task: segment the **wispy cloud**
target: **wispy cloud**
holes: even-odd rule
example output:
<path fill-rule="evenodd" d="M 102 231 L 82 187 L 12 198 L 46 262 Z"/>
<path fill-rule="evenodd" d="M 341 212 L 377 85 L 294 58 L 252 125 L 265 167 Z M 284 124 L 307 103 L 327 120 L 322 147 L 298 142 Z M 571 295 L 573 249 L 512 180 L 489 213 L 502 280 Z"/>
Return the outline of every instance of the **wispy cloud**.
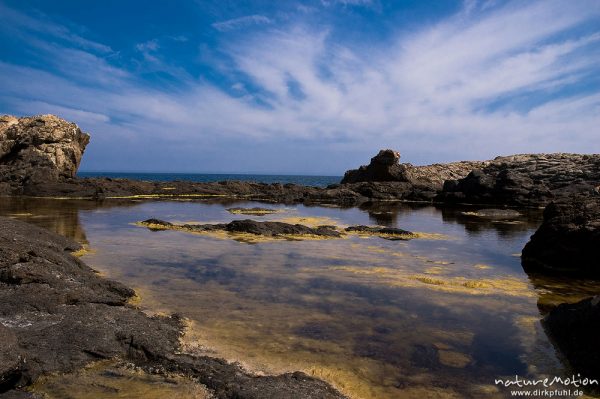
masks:
<path fill-rule="evenodd" d="M 213 23 L 212 27 L 219 31 L 223 32 L 235 30 L 244 28 L 255 25 L 262 25 L 269 24 L 273 21 L 267 17 L 263 15 L 249 15 L 241 17 Z"/>
<path fill-rule="evenodd" d="M 1 101 L 27 113 L 55 110 L 85 124 L 105 136 L 163 140 L 225 152 L 233 140 L 258 140 L 262 143 L 287 141 L 306 145 L 315 151 L 334 148 L 343 155 L 346 151 L 372 152 L 381 147 L 396 147 L 411 161 L 437 161 L 453 159 L 488 158 L 501 153 L 556 151 L 599 152 L 600 100 L 599 85 L 600 31 L 592 22 L 600 19 L 600 3 L 593 1 L 570 2 L 547 0 L 523 3 L 468 3 L 457 13 L 417 31 L 397 33 L 391 41 L 358 50 L 350 44 L 332 40 L 330 28 L 301 23 L 251 33 L 218 49 L 227 55 L 230 72 L 240 80 L 222 88 L 213 82 L 194 78 L 183 68 L 158 58 L 147 62 L 168 70 L 183 83 L 178 89 L 162 89 L 141 83 L 129 68 L 117 67 L 93 54 L 92 50 L 85 51 L 65 45 L 29 42 L 56 58 L 54 71 L 0 62 Z M 260 14 L 217 23 L 215 29 L 225 31 L 271 21 Z M 136 50 L 159 58 L 160 44 L 151 41 L 138 44 Z M 350 166 L 360 161 L 352 160 L 339 167 Z"/>
<path fill-rule="evenodd" d="M 64 26 L 53 22 L 49 20 L 44 16 L 40 16 L 36 18 L 32 16 L 18 12 L 0 3 L 0 22 L 5 27 L 10 27 L 14 29 L 21 29 L 22 31 L 37 32 L 55 38 L 61 39 L 69 43 L 84 49 L 102 53 L 109 53 L 113 51 L 109 46 L 83 37 Z"/>

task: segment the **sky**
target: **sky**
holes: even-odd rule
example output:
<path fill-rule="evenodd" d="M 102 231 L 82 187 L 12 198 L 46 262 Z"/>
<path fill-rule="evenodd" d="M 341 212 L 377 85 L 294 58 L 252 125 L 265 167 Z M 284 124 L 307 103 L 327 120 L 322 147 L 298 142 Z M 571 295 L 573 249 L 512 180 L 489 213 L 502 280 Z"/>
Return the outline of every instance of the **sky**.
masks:
<path fill-rule="evenodd" d="M 535 152 L 600 153 L 600 0 L 497 1 L 493 0 L 305 0 L 301 1 L 229 0 L 162 1 L 154 0 L 0 0 L 0 114 L 27 115 L 53 113 L 77 124 L 92 136 L 80 169 L 87 171 L 192 172 L 338 175 L 367 162 L 381 148 L 393 148 L 401 153 L 403 162 L 421 164 L 471 159 L 489 159 L 499 155 Z"/>

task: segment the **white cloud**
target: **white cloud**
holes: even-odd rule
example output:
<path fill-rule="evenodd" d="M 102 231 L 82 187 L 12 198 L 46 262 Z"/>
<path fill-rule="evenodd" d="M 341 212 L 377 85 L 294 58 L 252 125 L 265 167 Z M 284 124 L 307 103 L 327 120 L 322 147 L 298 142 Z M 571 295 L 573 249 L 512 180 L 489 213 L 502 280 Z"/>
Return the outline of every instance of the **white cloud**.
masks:
<path fill-rule="evenodd" d="M 317 30 L 301 25 L 254 34 L 221 49 L 231 57 L 235 74 L 246 77 L 252 85 L 239 82 L 230 87 L 236 92 L 232 95 L 207 82 L 195 80 L 183 71 L 178 76 L 187 88 L 174 90 L 151 88 L 138 82 L 132 72 L 115 68 L 92 54 L 66 48 L 49 47 L 59 62 L 67 61 L 63 77 L 29 67 L 0 63 L 0 83 L 5 101 L 31 105 L 32 111 L 52 108 L 103 133 L 204 144 L 208 141 L 250 138 L 267 142 L 271 140 L 300 140 L 313 143 L 315 147 L 334 146 L 335 150 L 360 149 L 371 152 L 381 147 L 396 147 L 408 161 L 434 161 L 487 158 L 500 154 L 556 151 L 599 152 L 600 98 L 598 91 L 573 91 L 570 96 L 555 96 L 565 85 L 582 84 L 593 73 L 598 74 L 600 33 L 594 32 L 564 35 L 566 31 L 600 18 L 600 3 L 583 0 L 576 2 L 546 0 L 535 2 L 515 2 L 500 6 L 468 2 L 468 9 L 419 31 L 398 34 L 392 44 L 373 45 L 370 49 L 359 51 L 342 43 L 332 43 L 328 29 Z M 220 23 L 218 30 L 235 29 L 255 23 L 269 23 L 258 15 Z M 137 48 L 148 53 L 159 48 L 148 42 Z M 93 80 L 99 83 L 92 87 L 80 83 Z M 87 68 L 91 71 L 89 80 L 82 76 Z M 300 98 L 293 93 L 292 86 L 303 94 Z"/>
<path fill-rule="evenodd" d="M 219 31 L 224 32 L 245 28 L 254 25 L 261 25 L 270 24 L 272 21 L 268 17 L 261 15 L 250 15 L 241 17 L 213 23 L 212 27 Z"/>

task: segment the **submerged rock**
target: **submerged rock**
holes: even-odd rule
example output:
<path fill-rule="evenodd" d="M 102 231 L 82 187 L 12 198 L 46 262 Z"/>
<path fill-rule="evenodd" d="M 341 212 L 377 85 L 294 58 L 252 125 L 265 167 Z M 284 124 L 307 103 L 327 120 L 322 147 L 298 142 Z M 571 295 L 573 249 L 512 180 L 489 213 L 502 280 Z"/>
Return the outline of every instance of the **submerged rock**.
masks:
<path fill-rule="evenodd" d="M 546 272 L 600 277 L 600 197 L 585 199 L 575 199 L 569 202 L 549 204 L 544 211 L 543 222 L 522 251 L 522 265 L 527 272 Z"/>
<path fill-rule="evenodd" d="M 272 376 L 255 376 L 224 360 L 203 356 L 180 355 L 180 338 L 183 333 L 183 324 L 179 316 L 165 317 L 150 317 L 127 303 L 135 292 L 120 283 L 103 278 L 69 252 L 80 249 L 79 244 L 38 227 L 14 220 L 0 217 L 0 397 L 30 397 L 16 390 L 30 385 L 42 374 L 72 372 L 94 361 L 119 357 L 153 373 L 178 373 L 206 386 L 215 397 L 226 398 L 238 397 L 251 398 L 277 397 L 296 398 L 344 398 L 328 384 L 299 372 Z"/>
<path fill-rule="evenodd" d="M 25 185 L 45 183 L 74 178 L 90 136 L 82 132 L 77 125 L 52 115 L 44 115 L 20 118 L 5 115 L 0 117 L 0 192 L 10 193 L 12 189 Z"/>
<path fill-rule="evenodd" d="M 375 235 L 388 240 L 409 240 L 414 238 L 417 236 L 413 233 L 402 229 L 389 227 L 379 227 L 360 225 L 355 226 L 350 226 L 345 229 L 346 232 L 367 234 L 371 235 Z"/>
<path fill-rule="evenodd" d="M 561 304 L 550 312 L 541 322 L 555 346 L 573 371 L 581 374 L 581 379 L 587 378 L 600 380 L 600 342 L 598 338 L 600 334 L 600 295 L 586 299 L 574 304 Z M 594 386 L 597 391 L 598 386 Z"/>
<path fill-rule="evenodd" d="M 266 215 L 276 213 L 279 211 L 277 209 L 263 208 L 258 207 L 248 208 L 243 208 L 237 207 L 235 208 L 229 208 L 226 210 L 230 213 L 234 214 L 238 214 L 258 216 Z"/>
<path fill-rule="evenodd" d="M 506 209 L 482 209 L 472 212 L 462 212 L 463 215 L 468 216 L 476 217 L 484 219 L 504 220 L 509 219 L 515 219 L 523 215 L 519 212 L 514 210 Z"/>

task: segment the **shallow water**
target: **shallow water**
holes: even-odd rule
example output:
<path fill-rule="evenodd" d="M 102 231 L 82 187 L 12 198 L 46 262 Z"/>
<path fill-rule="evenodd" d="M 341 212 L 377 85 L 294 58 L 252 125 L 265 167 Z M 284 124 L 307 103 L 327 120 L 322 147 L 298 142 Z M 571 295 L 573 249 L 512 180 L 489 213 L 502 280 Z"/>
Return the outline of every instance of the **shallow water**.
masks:
<path fill-rule="evenodd" d="M 185 338 L 186 350 L 211 354 L 235 361 L 256 372 L 273 373 L 298 369 L 329 381 L 345 393 L 355 398 L 508 397 L 509 390 L 493 385 L 496 378 L 555 376 L 566 373 L 538 320 L 552 304 L 575 301 L 600 291 L 600 284 L 589 281 L 550 279 L 525 274 L 520 265 L 519 252 L 540 222 L 541 213 L 535 210 L 526 211 L 517 223 L 495 222 L 461 214 L 467 209 L 442 209 L 390 204 L 365 209 L 268 205 L 281 211 L 271 215 L 249 217 L 258 220 L 304 220 L 300 223 L 348 225 L 361 224 L 392 226 L 423 233 L 436 233 L 409 241 L 390 241 L 375 237 L 348 236 L 342 239 L 295 241 L 272 241 L 250 244 L 218 236 L 191 234 L 179 231 L 150 231 L 133 223 L 153 217 L 174 222 L 223 222 L 247 217 L 227 213 L 226 207 L 258 206 L 254 203 L 164 202 L 95 202 L 24 199 L 0 199 L 0 213 L 42 225 L 88 245 L 90 251 L 82 258 L 94 268 L 135 288 L 141 297 L 140 306 L 150 312 L 179 312 L 190 319 L 190 330 Z"/>

